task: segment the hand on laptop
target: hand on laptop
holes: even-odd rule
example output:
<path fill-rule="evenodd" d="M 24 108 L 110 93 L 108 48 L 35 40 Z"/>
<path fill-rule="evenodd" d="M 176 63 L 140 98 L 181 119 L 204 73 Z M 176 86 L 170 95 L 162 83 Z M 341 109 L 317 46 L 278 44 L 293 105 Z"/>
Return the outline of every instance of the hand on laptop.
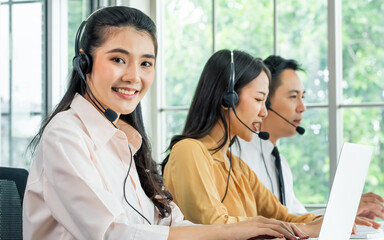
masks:
<path fill-rule="evenodd" d="M 296 223 L 295 225 L 303 232 L 307 234 L 310 238 L 317 237 L 319 236 L 321 227 L 323 221 L 323 217 L 322 217 L 308 223 Z M 378 229 L 381 225 L 373 220 L 363 217 L 357 216 L 355 220 L 355 222 L 354 226 L 352 230 L 352 234 L 356 234 L 356 225 L 362 225 L 372 227 Z"/>
<path fill-rule="evenodd" d="M 352 230 L 352 234 L 356 234 L 356 225 L 362 225 L 375 228 L 376 229 L 380 228 L 381 226 L 380 224 L 371 219 L 365 218 L 366 217 L 357 216 L 355 220 L 355 223 Z"/>
<path fill-rule="evenodd" d="M 323 217 L 320 217 L 315 220 L 311 222 L 307 223 L 295 223 L 295 224 L 299 229 L 310 237 L 311 238 L 320 236 L 319 235 L 320 231 L 323 220 Z"/>
<path fill-rule="evenodd" d="M 288 240 L 294 240 L 298 239 L 297 236 L 301 239 L 306 239 L 309 237 L 299 229 L 296 225 L 296 223 L 289 223 L 278 220 L 271 218 L 266 218 L 261 216 L 257 216 L 248 220 L 226 225 L 226 229 L 231 229 L 232 235 L 238 237 L 235 239 L 241 239 L 246 238 L 251 235 L 253 235 L 252 240 L 257 239 L 267 239 L 284 238 Z"/>
<path fill-rule="evenodd" d="M 369 193 L 362 194 L 357 214 L 359 216 L 365 217 L 370 219 L 374 219 L 377 217 L 384 219 L 384 205 L 383 207 L 384 200 L 382 197 L 374 193 L 371 192 Z"/>
<path fill-rule="evenodd" d="M 280 235 L 280 237 L 284 237 L 288 240 L 296 240 L 298 236 L 301 239 L 307 239 L 308 235 L 304 233 L 298 228 L 296 223 L 289 223 L 278 220 L 271 218 L 266 218 L 261 216 L 257 216 L 249 220 L 240 222 L 235 224 L 229 224 L 233 226 L 238 226 L 242 224 L 249 230 L 256 231 L 256 237 L 250 239 L 273 239 Z M 251 230 L 246 224 L 250 223 L 253 225 Z"/>

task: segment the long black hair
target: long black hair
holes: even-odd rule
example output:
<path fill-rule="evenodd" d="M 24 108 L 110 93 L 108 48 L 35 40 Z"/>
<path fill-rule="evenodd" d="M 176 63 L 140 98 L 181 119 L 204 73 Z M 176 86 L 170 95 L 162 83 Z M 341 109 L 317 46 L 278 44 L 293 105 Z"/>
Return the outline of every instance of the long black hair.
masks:
<path fill-rule="evenodd" d="M 92 58 L 96 49 L 104 43 L 111 32 L 120 27 L 132 27 L 139 31 L 147 33 L 152 38 L 155 50 L 157 56 L 157 48 L 156 27 L 154 23 L 150 18 L 140 11 L 136 9 L 127 7 L 117 6 L 115 7 L 107 7 L 96 11 L 88 18 L 80 42 L 80 48 Z M 141 147 L 136 153 L 134 158 L 141 185 L 147 195 L 158 209 L 160 213 L 160 217 L 165 217 L 171 213 L 169 202 L 172 198 L 171 194 L 163 189 L 163 181 L 158 171 L 157 166 L 151 155 L 151 147 L 144 128 L 140 103 L 132 113 L 124 115 L 120 115 L 120 119 L 135 128 L 142 135 L 142 143 Z M 52 114 L 49 115 L 43 122 L 38 133 L 31 141 L 29 148 L 34 152 L 46 127 L 52 119 L 58 113 L 69 109 L 71 103 L 76 93 L 80 93 L 83 97 L 86 93 L 86 87 L 82 80 L 77 72 L 73 70 L 70 79 L 68 88 L 64 96 Z M 156 195 L 163 196 L 154 198 Z"/>
<path fill-rule="evenodd" d="M 170 151 L 175 144 L 181 140 L 188 138 L 199 139 L 207 135 L 219 120 L 225 129 L 223 140 L 219 146 L 212 150 L 219 150 L 227 143 L 229 134 L 227 128 L 227 124 L 222 107 L 222 99 L 227 90 L 230 77 L 230 70 L 231 54 L 229 50 L 224 49 L 213 54 L 207 62 L 200 77 L 186 120 L 184 129 L 181 135 L 175 135 L 172 139 L 170 144 L 167 150 Z M 267 75 L 270 80 L 270 73 L 263 63 L 261 59 L 255 58 L 246 52 L 234 50 L 235 78 L 234 90 L 239 95 L 242 88 L 258 76 L 263 70 Z M 162 171 L 164 171 L 165 166 L 169 158 L 169 153 L 162 163 Z M 237 140 L 235 136 L 230 144 Z"/>

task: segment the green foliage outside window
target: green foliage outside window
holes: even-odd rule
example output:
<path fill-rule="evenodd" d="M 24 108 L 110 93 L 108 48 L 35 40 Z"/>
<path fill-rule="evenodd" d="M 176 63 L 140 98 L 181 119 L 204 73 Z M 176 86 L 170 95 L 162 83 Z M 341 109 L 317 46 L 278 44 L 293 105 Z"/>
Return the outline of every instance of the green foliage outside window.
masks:
<path fill-rule="evenodd" d="M 384 27 L 383 2 L 378 0 L 369 0 L 365 1 L 343 1 L 343 25 L 342 29 L 343 75 L 342 87 L 343 91 L 342 103 L 384 102 L 384 82 L 382 78 L 384 71 Z M 182 1 L 166 0 L 165 24 L 166 85 L 167 93 L 166 106 L 189 106 L 191 99 L 204 64 L 212 52 L 212 1 Z M 277 12 L 278 20 L 277 36 L 278 54 L 286 58 L 292 58 L 301 63 L 306 72 L 300 75 L 306 89 L 305 102 L 313 104 L 328 104 L 328 77 L 327 0 L 289 0 L 278 2 Z M 329 196 L 328 108 L 315 108 L 306 110 L 302 124 L 307 129 L 305 135 L 280 140 L 280 151 L 287 159 L 292 169 L 296 196 L 304 203 L 325 203 Z M 217 0 L 216 5 L 216 49 L 242 49 L 258 57 L 264 58 L 273 53 L 273 1 L 249 1 Z M 384 196 L 384 161 L 382 152 L 384 141 L 383 127 L 384 108 L 357 108 L 343 109 L 343 131 L 344 141 L 373 145 L 375 149 L 366 182 L 365 191 L 374 191 Z M 166 112 L 167 144 L 172 136 L 181 132 L 187 112 Z"/>
<path fill-rule="evenodd" d="M 323 104 L 328 103 L 328 55 L 327 50 L 328 46 L 327 33 L 327 0 L 315 0 L 303 1 L 287 0 L 278 3 L 278 53 L 285 58 L 291 58 L 297 60 L 305 71 L 298 73 L 303 82 L 306 91 L 304 103 Z M 302 124 L 306 131 L 305 135 L 298 135 L 294 137 L 282 139 L 279 145 L 280 151 L 286 158 L 292 170 L 294 186 L 294 190 L 297 198 L 304 203 L 326 203 L 329 192 L 329 162 L 330 164 L 328 149 L 328 112 L 327 108 L 317 108 L 315 109 L 308 109 L 303 115 L 303 119 Z"/>
<path fill-rule="evenodd" d="M 384 29 L 383 25 L 384 21 L 384 5 L 383 1 L 377 0 L 371 0 L 367 1 L 343 1 L 343 103 L 350 103 L 373 102 L 384 102 L 384 83 L 383 79 L 384 71 Z M 384 136 L 383 132 L 384 126 L 384 108 L 380 107 L 373 107 L 371 108 L 351 108 L 343 110 L 344 141 L 347 141 L 370 145 L 374 145 L 374 153 L 366 180 L 365 189 L 366 192 L 371 191 L 384 195 L 384 159 L 383 155 L 384 145 Z"/>

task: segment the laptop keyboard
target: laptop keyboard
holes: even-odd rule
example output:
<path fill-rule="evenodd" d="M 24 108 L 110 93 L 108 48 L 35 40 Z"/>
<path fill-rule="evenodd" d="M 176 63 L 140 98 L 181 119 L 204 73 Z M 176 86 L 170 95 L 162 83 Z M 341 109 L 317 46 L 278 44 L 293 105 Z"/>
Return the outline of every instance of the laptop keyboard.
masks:
<path fill-rule="evenodd" d="M 375 238 L 384 237 L 384 227 L 382 223 L 380 224 L 382 224 L 381 228 L 377 229 L 375 229 L 371 227 L 359 225 L 355 226 L 357 227 L 357 232 L 355 235 L 351 235 L 351 239 L 371 238 Z"/>
<path fill-rule="evenodd" d="M 350 236 L 350 239 L 373 239 L 377 238 L 384 239 L 384 222 L 378 222 L 381 224 L 381 228 L 377 229 L 375 229 L 371 227 L 360 225 L 356 225 L 357 229 L 357 234 L 353 235 Z M 316 240 L 319 238 L 310 238 L 306 240 Z"/>

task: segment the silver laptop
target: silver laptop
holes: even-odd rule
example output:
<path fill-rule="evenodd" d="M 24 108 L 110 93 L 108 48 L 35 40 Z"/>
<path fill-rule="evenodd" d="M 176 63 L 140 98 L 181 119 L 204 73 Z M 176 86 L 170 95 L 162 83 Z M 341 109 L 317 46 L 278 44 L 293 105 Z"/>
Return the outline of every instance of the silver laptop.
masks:
<path fill-rule="evenodd" d="M 361 196 L 370 162 L 373 150 L 373 147 L 364 145 L 349 143 L 344 143 L 341 151 L 335 176 L 332 186 L 319 236 L 319 238 L 313 238 L 311 239 L 328 240 L 346 240 L 350 239 L 353 226 Z"/>

